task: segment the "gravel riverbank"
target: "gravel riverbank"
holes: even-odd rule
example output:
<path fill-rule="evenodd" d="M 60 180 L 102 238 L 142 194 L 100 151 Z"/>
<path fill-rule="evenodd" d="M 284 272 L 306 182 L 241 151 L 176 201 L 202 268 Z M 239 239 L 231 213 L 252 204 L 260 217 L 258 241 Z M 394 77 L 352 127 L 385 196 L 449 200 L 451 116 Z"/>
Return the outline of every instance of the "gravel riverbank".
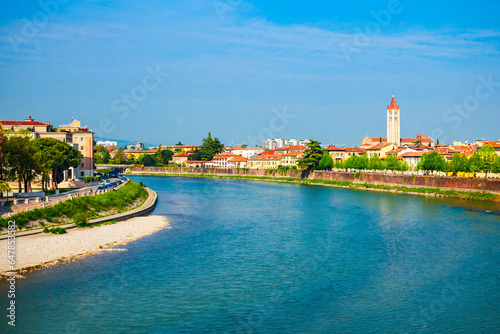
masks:
<path fill-rule="evenodd" d="M 59 235 L 43 233 L 16 239 L 16 263 L 15 268 L 17 273 L 21 275 L 34 270 L 104 251 L 109 247 L 127 243 L 154 233 L 170 225 L 164 216 L 146 216 L 134 218 L 114 224 L 95 226 L 91 228 L 73 229 L 68 230 L 66 234 Z M 9 269 L 8 256 L 8 240 L 0 240 L 0 276 L 5 276 Z"/>

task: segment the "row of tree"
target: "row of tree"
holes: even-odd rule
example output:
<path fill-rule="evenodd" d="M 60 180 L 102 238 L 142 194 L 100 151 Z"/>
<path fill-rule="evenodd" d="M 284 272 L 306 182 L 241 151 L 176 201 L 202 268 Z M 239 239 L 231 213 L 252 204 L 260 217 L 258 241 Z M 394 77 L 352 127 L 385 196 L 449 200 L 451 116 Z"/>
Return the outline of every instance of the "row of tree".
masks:
<path fill-rule="evenodd" d="M 20 133 L 13 133 L 6 136 L 0 126 L 0 181 L 4 182 L 9 181 L 17 181 L 20 192 L 24 186 L 25 193 L 31 191 L 31 183 L 37 176 L 41 176 L 42 191 L 51 188 L 57 188 L 57 184 L 63 180 L 63 172 L 67 170 L 71 167 L 78 167 L 81 162 L 82 156 L 80 152 L 72 146 L 59 140 L 52 138 L 40 138 L 34 139 L 30 136 Z"/>
<path fill-rule="evenodd" d="M 329 153 L 325 149 L 321 148 L 321 143 L 317 141 L 312 140 L 308 144 L 308 148 L 304 153 L 304 158 L 299 160 L 299 166 L 307 170 L 328 170 L 334 168 L 341 169 L 406 171 L 410 169 L 407 163 L 398 159 L 395 155 L 390 155 L 383 161 L 377 154 L 370 158 L 365 154 L 360 156 L 356 155 L 350 156 L 347 160 L 334 162 Z M 486 145 L 482 147 L 469 158 L 456 152 L 453 158 L 449 163 L 439 152 L 424 153 L 421 158 L 417 166 L 417 170 L 421 170 L 429 172 L 437 171 L 458 173 L 459 172 L 487 172 L 500 173 L 500 158 L 496 153 L 493 147 Z"/>
<path fill-rule="evenodd" d="M 118 148 L 112 158 L 109 151 L 102 145 L 97 145 L 95 149 L 94 157 L 97 164 L 106 164 L 111 163 L 115 164 L 134 163 L 139 163 L 145 166 L 160 166 L 169 164 L 175 152 L 174 152 L 168 148 L 163 149 L 161 144 L 159 145 L 158 150 L 155 154 L 143 154 L 136 160 L 127 158 L 123 148 Z M 214 156 L 224 151 L 224 144 L 217 138 L 212 138 L 211 134 L 209 131 L 207 138 L 203 138 L 202 145 L 188 156 L 188 160 L 207 161 L 212 160 Z M 182 143 L 180 142 L 175 145 L 182 145 Z M 175 151 L 180 153 L 180 148 Z"/>

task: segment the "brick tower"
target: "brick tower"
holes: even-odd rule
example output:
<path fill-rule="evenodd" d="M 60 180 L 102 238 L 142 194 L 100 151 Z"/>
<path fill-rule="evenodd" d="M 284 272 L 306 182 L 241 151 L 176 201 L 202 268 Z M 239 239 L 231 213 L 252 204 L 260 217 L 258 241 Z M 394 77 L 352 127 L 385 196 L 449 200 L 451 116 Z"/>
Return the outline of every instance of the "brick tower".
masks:
<path fill-rule="evenodd" d="M 392 98 L 391 103 L 387 108 L 387 143 L 393 143 L 400 147 L 401 142 L 400 131 L 400 107 L 396 104 L 395 99 L 393 94 Z"/>

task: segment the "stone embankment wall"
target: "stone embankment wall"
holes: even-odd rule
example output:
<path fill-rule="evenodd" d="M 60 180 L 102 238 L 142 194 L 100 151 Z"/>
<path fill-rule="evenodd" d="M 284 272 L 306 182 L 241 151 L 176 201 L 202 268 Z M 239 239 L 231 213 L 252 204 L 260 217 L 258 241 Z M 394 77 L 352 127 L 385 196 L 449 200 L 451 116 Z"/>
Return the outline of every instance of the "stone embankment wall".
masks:
<path fill-rule="evenodd" d="M 281 178 L 283 177 L 294 178 L 302 178 L 324 180 L 347 181 L 361 183 L 381 184 L 412 187 L 441 188 L 445 188 L 459 190 L 466 190 L 500 192 L 500 180 L 496 179 L 448 177 L 442 176 L 431 176 L 392 174 L 372 173 L 336 172 L 332 171 L 315 171 L 311 173 L 296 171 L 289 171 L 285 173 L 275 172 L 271 174 L 266 170 L 244 169 L 204 168 L 172 168 L 150 167 L 132 167 L 127 169 L 127 172 L 136 173 L 154 173 L 177 174 L 197 174 L 247 176 L 261 176 Z"/>

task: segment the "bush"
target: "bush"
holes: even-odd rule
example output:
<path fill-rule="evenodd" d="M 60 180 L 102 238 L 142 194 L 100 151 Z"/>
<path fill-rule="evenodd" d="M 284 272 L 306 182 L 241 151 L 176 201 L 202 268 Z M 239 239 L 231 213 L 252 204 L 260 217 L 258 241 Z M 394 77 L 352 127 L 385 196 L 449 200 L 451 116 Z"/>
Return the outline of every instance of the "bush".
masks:
<path fill-rule="evenodd" d="M 48 229 L 50 228 L 45 227 L 43 230 L 43 233 L 61 234 L 63 234 L 67 233 L 66 229 L 62 228 L 63 227 L 59 227 Z"/>

